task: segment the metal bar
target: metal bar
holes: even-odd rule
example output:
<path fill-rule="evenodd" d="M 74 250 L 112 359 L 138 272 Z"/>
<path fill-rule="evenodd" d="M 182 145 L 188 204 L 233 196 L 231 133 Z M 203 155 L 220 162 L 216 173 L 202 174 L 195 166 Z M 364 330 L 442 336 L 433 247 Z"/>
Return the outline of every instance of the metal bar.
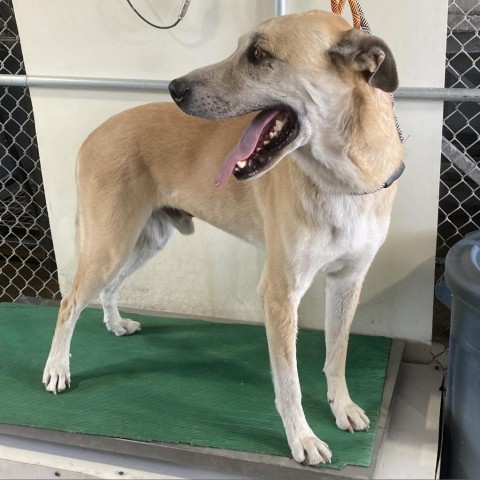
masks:
<path fill-rule="evenodd" d="M 0 75 L 0 85 L 5 86 L 37 87 L 48 88 L 68 88 L 91 89 L 124 90 L 137 90 L 167 92 L 169 80 L 161 80 L 123 79 L 84 77 L 43 76 L 31 75 Z M 428 100 L 449 101 L 480 102 L 480 89 L 458 88 L 419 88 L 404 87 L 398 89 L 395 93 L 395 99 L 411 99 Z"/>
<path fill-rule="evenodd" d="M 466 176 L 470 178 L 478 185 L 480 185 L 480 169 L 477 165 L 474 159 L 471 158 L 468 154 L 461 151 L 456 147 L 447 139 L 444 137 L 442 137 L 442 153 L 447 157 L 449 161 L 457 167 Z"/>
<path fill-rule="evenodd" d="M 91 89 L 126 90 L 156 91 L 167 92 L 169 81 L 165 80 L 120 79 L 79 77 L 42 76 L 32 75 L 0 75 L 0 85 L 7 86 L 35 87 L 52 88 L 68 88 Z"/>
<path fill-rule="evenodd" d="M 287 12 L 287 0 L 276 0 L 274 1 L 275 5 L 275 16 L 281 16 L 286 14 Z"/>
<path fill-rule="evenodd" d="M 480 89 L 458 88 L 418 88 L 404 87 L 397 90 L 394 95 L 396 99 L 411 99 L 428 100 L 451 101 L 474 102 L 480 102 Z"/>

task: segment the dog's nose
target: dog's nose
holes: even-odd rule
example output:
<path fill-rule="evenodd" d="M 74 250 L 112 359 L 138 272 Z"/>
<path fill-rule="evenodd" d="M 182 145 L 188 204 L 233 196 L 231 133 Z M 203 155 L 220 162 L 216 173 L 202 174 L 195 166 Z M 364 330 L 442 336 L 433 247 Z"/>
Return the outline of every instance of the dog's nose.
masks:
<path fill-rule="evenodd" d="M 174 101 L 178 104 L 183 102 L 188 96 L 190 92 L 190 88 L 188 86 L 187 82 L 181 78 L 175 79 L 171 81 L 168 87 L 171 96 Z"/>

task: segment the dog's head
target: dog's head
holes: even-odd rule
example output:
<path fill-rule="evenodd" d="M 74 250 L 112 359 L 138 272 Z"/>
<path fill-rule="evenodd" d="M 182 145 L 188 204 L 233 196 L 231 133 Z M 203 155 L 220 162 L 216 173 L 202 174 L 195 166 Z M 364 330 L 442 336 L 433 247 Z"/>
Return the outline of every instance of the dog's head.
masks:
<path fill-rule="evenodd" d="M 224 184 L 232 173 L 240 180 L 252 178 L 269 170 L 288 153 L 309 143 L 315 130 L 324 125 L 341 106 L 342 99 L 356 87 L 380 89 L 389 93 L 398 87 L 398 78 L 395 64 L 391 51 L 382 40 L 351 29 L 348 23 L 338 15 L 322 11 L 313 11 L 305 13 L 282 16 L 265 21 L 249 33 L 240 38 L 237 50 L 224 61 L 194 71 L 171 82 L 169 88 L 172 98 L 185 113 L 209 119 L 225 119 L 256 111 L 261 111 L 248 126 L 237 145 L 227 157 L 217 180 L 218 185 Z"/>

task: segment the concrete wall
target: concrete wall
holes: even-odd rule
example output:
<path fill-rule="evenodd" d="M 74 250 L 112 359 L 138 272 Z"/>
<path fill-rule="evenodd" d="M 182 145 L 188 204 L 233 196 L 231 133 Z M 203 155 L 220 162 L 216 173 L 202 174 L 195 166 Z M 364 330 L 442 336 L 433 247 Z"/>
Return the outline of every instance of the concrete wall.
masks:
<path fill-rule="evenodd" d="M 120 0 L 13 0 L 28 74 L 116 78 L 171 79 L 201 65 L 220 60 L 235 49 L 238 36 L 274 13 L 273 2 L 244 0 L 193 0 L 185 20 L 174 30 L 160 31 L 147 26 L 136 17 L 125 2 Z M 353 331 L 411 339 L 428 342 L 430 338 L 442 111 L 442 102 L 398 101 L 395 107 L 407 140 L 407 170 L 401 181 L 389 237 L 367 278 Z M 176 236 L 161 254 L 128 281 L 123 291 L 121 303 L 126 306 L 247 321 L 262 321 L 263 316 L 256 292 L 264 253 L 197 220 L 195 237 Z M 169 100 L 168 96 L 153 93 L 35 88 L 31 91 L 46 192 L 62 292 L 67 289 L 75 269 L 73 224 L 75 213 L 74 164 L 78 147 L 87 134 L 110 115 L 132 106 L 152 101 Z M 447 5 L 434 0 L 405 0 L 401 2 L 362 1 L 362 6 L 374 31 L 389 43 L 397 59 L 402 86 L 443 87 Z M 303 325 L 321 328 L 323 324 L 323 281 L 318 279 L 307 294 L 300 308 L 300 318 Z M 165 24 L 175 20 L 180 2 L 176 0 L 136 0 L 134 5 L 150 19 Z M 327 0 L 289 0 L 289 12 L 318 8 L 330 8 Z"/>

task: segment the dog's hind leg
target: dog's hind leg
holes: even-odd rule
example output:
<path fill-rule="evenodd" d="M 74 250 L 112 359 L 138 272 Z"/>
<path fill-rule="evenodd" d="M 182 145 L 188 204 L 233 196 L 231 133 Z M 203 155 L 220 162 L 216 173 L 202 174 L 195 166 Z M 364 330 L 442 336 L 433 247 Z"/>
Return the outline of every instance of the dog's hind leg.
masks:
<path fill-rule="evenodd" d="M 369 420 L 364 411 L 350 399 L 345 376 L 345 368 L 350 328 L 358 302 L 362 285 L 366 272 L 366 268 L 359 270 L 347 266 L 335 273 L 328 273 L 326 281 L 326 314 L 325 327 L 326 357 L 324 369 L 328 387 L 327 396 L 330 407 L 335 417 L 338 428 L 352 432 L 356 430 L 366 430 L 369 426 Z"/>
<path fill-rule="evenodd" d="M 184 212 L 170 209 L 159 209 L 154 211 L 146 223 L 127 261 L 123 266 L 116 277 L 104 288 L 100 296 L 104 313 L 104 323 L 109 331 L 118 336 L 131 334 L 141 329 L 140 323 L 127 318 L 122 318 L 118 310 L 117 303 L 120 290 L 125 279 L 140 268 L 164 247 L 173 234 L 175 225 L 182 233 L 193 233 L 193 227 L 190 216 Z"/>
<path fill-rule="evenodd" d="M 71 340 L 76 323 L 81 312 L 103 289 L 118 273 L 128 258 L 140 234 L 142 228 L 147 219 L 143 209 L 137 205 L 136 212 L 116 212 L 112 214 L 110 210 L 103 209 L 89 210 L 84 218 L 80 217 L 77 228 L 79 235 L 78 267 L 70 291 L 62 300 L 59 311 L 49 356 L 44 371 L 43 382 L 47 390 L 56 393 L 61 391 L 70 385 L 69 356 Z"/>

